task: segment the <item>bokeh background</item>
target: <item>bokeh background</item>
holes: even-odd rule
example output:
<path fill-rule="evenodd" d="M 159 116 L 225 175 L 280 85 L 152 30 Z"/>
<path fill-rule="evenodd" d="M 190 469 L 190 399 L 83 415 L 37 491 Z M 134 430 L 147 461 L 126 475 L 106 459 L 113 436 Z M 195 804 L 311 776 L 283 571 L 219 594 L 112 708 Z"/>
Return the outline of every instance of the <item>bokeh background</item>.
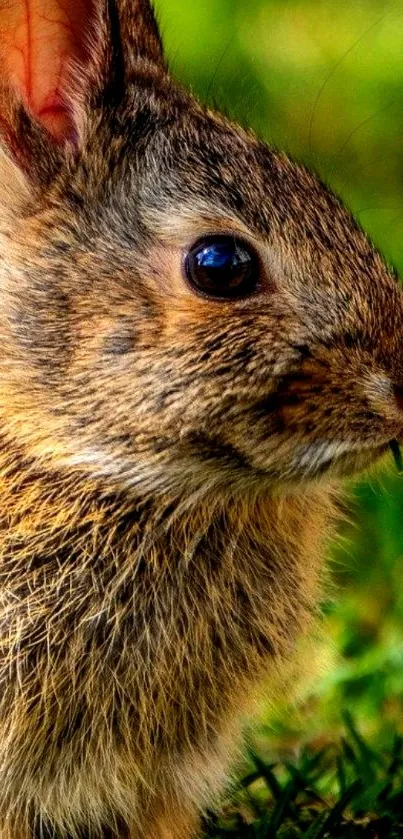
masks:
<path fill-rule="evenodd" d="M 384 0 L 180 0 L 154 0 L 172 72 L 205 101 L 253 129 L 268 142 L 287 151 L 313 168 L 340 195 L 387 258 L 403 274 L 403 3 Z M 266 727 L 271 750 L 317 737 L 319 744 L 341 733 L 341 710 L 348 707 L 366 735 L 385 744 L 397 727 L 403 734 L 403 478 L 396 475 L 391 462 L 379 476 L 349 486 L 350 523 L 343 525 L 341 539 L 332 549 L 333 573 L 339 589 L 331 602 L 325 603 L 325 639 L 322 660 L 337 658 L 313 685 L 307 685 L 300 710 L 268 718 L 260 736 L 263 749 Z"/>

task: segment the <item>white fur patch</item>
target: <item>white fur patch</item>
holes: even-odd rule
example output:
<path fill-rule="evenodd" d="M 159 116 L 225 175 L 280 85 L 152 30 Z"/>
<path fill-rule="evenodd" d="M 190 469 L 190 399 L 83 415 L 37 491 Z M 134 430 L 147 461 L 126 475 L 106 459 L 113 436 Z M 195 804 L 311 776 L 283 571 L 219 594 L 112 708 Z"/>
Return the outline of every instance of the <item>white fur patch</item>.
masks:
<path fill-rule="evenodd" d="M 311 442 L 298 448 L 292 460 L 292 466 L 297 469 L 310 473 L 315 472 L 327 463 L 330 466 L 333 461 L 337 461 L 340 457 L 346 454 L 356 454 L 365 450 L 374 449 L 375 451 L 376 447 L 372 442 L 356 444 L 347 441 L 333 440 L 332 441 L 324 439 Z"/>

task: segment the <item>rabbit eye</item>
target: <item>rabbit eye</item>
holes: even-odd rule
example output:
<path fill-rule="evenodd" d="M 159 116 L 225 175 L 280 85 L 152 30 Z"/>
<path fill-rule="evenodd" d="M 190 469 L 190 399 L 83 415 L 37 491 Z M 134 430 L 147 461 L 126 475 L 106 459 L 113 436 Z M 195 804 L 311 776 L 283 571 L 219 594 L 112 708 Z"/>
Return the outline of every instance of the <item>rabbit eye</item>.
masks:
<path fill-rule="evenodd" d="M 198 240 L 189 250 L 186 255 L 184 265 L 185 274 L 190 285 L 198 291 L 208 296 L 220 299 L 232 299 L 247 296 L 257 289 L 259 278 L 259 259 L 249 244 L 236 237 L 228 235 L 211 235 Z"/>

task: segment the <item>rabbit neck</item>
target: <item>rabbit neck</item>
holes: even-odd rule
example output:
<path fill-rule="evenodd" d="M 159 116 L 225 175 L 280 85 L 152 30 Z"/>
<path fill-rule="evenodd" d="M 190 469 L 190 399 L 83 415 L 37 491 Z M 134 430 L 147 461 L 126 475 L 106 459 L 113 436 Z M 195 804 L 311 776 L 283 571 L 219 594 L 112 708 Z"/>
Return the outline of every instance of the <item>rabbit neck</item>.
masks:
<path fill-rule="evenodd" d="M 309 625 L 321 583 L 323 546 L 333 515 L 332 492 L 311 488 L 285 498 L 246 496 L 229 499 L 205 498 L 203 502 L 179 512 L 180 506 L 173 499 L 137 501 L 118 494 L 110 495 L 97 486 L 90 487 L 75 476 L 41 475 L 16 463 L 2 470 L 0 508 L 3 512 L 0 540 L 2 573 L 13 593 L 9 606 L 15 617 L 15 596 L 23 611 L 36 614 L 45 627 L 63 598 L 69 601 L 68 630 L 84 620 L 89 635 L 104 645 L 107 622 L 134 630 L 137 622 L 148 619 L 155 623 L 158 614 L 166 625 L 171 621 L 171 642 L 178 632 L 176 617 L 181 612 L 181 632 L 199 620 L 205 621 L 209 632 L 216 623 L 217 633 L 225 624 L 227 635 L 239 633 L 247 647 L 254 647 L 257 654 L 285 654 L 291 643 Z"/>

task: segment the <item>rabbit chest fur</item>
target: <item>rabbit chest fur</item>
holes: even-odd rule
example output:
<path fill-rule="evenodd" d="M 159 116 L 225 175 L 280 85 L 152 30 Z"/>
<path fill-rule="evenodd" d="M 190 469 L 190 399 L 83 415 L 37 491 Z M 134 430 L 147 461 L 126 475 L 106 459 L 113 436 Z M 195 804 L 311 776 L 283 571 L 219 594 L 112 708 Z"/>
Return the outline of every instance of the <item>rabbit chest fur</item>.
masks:
<path fill-rule="evenodd" d="M 24 487 L 18 472 L 18 506 L 7 495 L 2 558 L 2 638 L 0 732 L 7 747 L 2 756 L 3 783 L 0 798 L 4 814 L 21 829 L 22 804 L 27 832 L 42 823 L 70 834 L 80 833 L 90 822 L 92 831 L 103 833 L 106 826 L 123 836 L 130 826 L 134 836 L 160 836 L 156 826 L 159 810 L 177 838 L 181 835 L 181 813 L 193 820 L 195 811 L 217 797 L 238 741 L 240 718 L 250 707 L 257 683 L 270 675 L 277 684 L 296 639 L 310 627 L 317 601 L 325 507 L 315 493 L 286 504 L 239 499 L 227 504 L 215 494 L 196 510 L 173 515 L 172 505 L 140 505 L 135 511 L 121 498 L 102 498 L 84 487 L 63 486 L 58 475 L 48 485 L 35 475 Z"/>
<path fill-rule="evenodd" d="M 402 294 L 395 277 L 343 206 L 315 176 L 222 117 L 207 110 L 173 82 L 167 70 L 154 17 L 146 0 L 55 3 L 52 14 L 16 1 L 0 7 L 0 223 L 1 275 L 0 337 L 0 837 L 5 838 L 115 836 L 137 839 L 187 839 L 198 835 L 198 814 L 224 785 L 230 760 L 236 751 L 240 724 L 267 678 L 273 693 L 284 681 L 299 639 L 309 633 L 316 618 L 321 591 L 323 554 L 332 525 L 339 478 L 371 465 L 402 435 Z M 217 290 L 207 270 L 208 290 L 195 287 L 188 254 L 202 252 L 207 255 L 232 252 L 248 266 L 246 285 L 233 289 L 231 271 Z"/>

